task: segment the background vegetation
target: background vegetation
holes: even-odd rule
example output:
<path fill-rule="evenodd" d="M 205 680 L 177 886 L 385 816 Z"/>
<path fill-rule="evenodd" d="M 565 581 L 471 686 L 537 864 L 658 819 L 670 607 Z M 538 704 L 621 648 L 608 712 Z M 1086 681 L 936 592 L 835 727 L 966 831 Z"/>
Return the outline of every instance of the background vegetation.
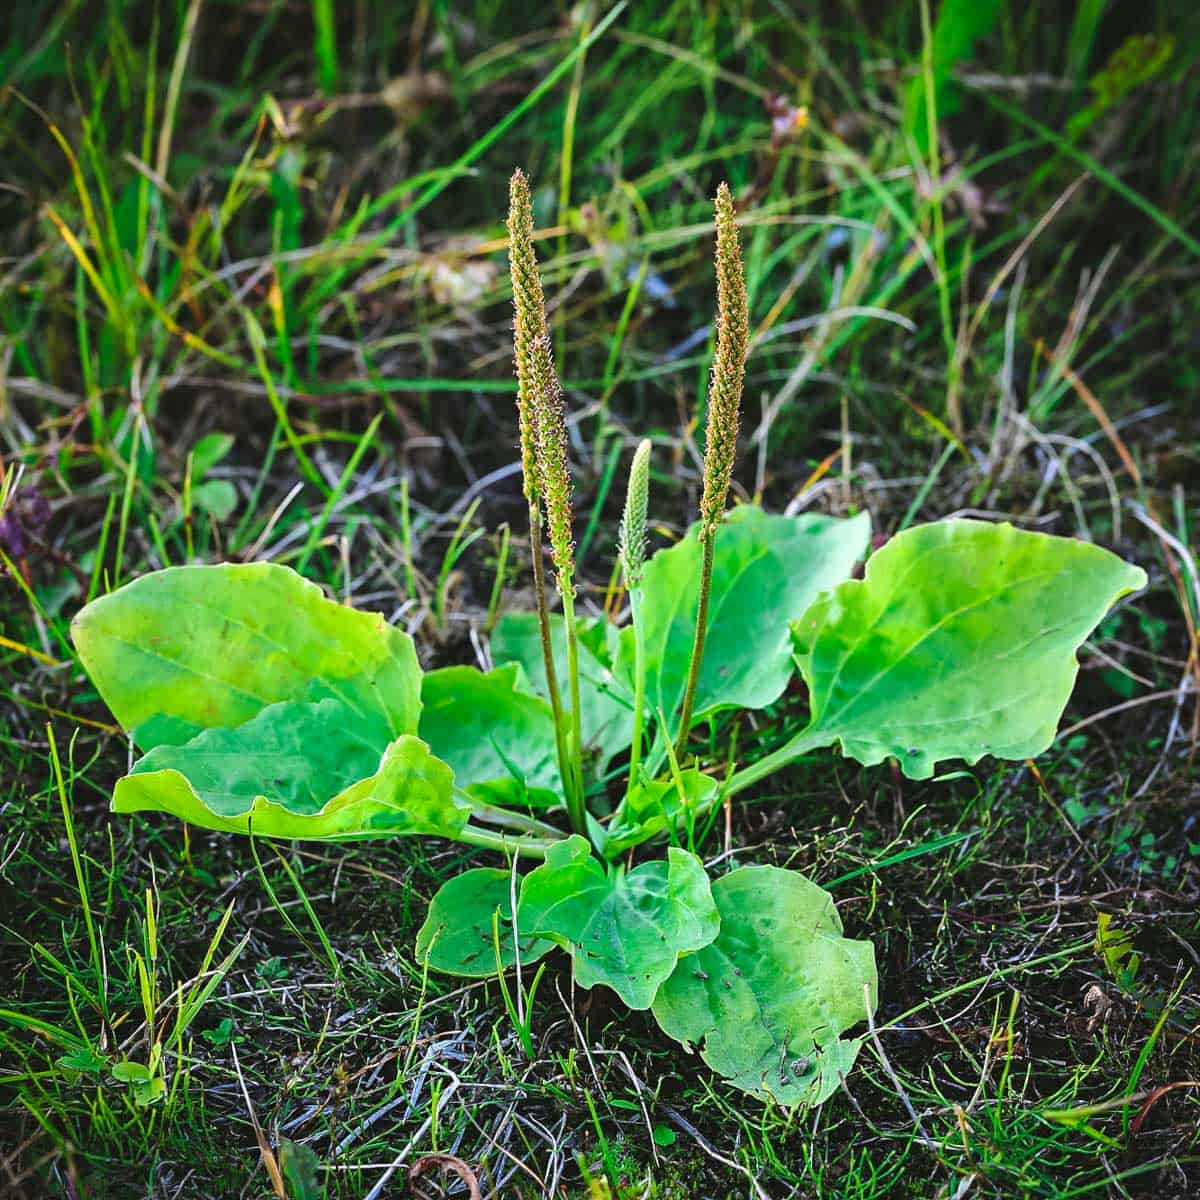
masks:
<path fill-rule="evenodd" d="M 1191 1197 L 1200 1185 L 1200 824 L 1197 817 L 1197 501 L 1200 257 L 1200 9 L 1181 0 L 899 3 L 465 4 L 314 0 L 64 0 L 8 6 L 0 32 L 0 1189 L 16 1197 L 151 1197 L 466 1195 L 472 1176 L 485 1196 Z M 1085 646 L 1081 682 L 1056 747 L 1034 765 L 988 766 L 925 786 L 825 756 L 750 796 L 704 848 L 709 860 L 791 864 L 835 891 L 850 935 L 876 938 L 882 979 L 878 1029 L 845 1091 L 817 1113 L 784 1113 L 728 1093 L 648 1022 L 547 974 L 532 1005 L 532 1058 L 493 985 L 425 980 L 408 955 L 429 897 L 463 855 L 415 843 L 269 846 L 106 813 L 128 749 L 75 663 L 66 625 L 84 600 L 141 572 L 188 560 L 276 558 L 412 631 L 427 664 L 482 661 L 496 612 L 527 603 L 503 235 L 508 177 L 518 163 L 532 177 L 552 329 L 570 406 L 584 610 L 621 610 L 610 567 L 623 470 L 636 436 L 652 435 L 655 544 L 676 538 L 695 514 L 699 458 L 694 433 L 712 345 L 711 195 L 728 178 L 743 215 L 753 338 L 736 489 L 778 510 L 870 511 L 881 537 L 919 519 L 966 512 L 1100 541 L 1149 569 L 1153 581 Z M 743 727 L 739 747 L 750 756 L 766 731 Z"/>

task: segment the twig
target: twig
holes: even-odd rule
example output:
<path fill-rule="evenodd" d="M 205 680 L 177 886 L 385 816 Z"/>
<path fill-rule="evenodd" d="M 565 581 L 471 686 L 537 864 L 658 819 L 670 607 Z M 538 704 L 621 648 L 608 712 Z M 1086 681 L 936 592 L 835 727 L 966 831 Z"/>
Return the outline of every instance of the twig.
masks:
<path fill-rule="evenodd" d="M 426 1134 L 435 1120 L 439 1118 L 442 1109 L 451 1096 L 459 1089 L 460 1082 L 456 1077 L 440 1096 L 433 1110 L 409 1141 L 384 1172 L 364 1198 L 364 1200 L 378 1200 L 384 1193 L 384 1189 L 392 1177 L 403 1164 L 416 1145 Z"/>
<path fill-rule="evenodd" d="M 901 1082 L 892 1067 L 880 1040 L 874 1019 L 874 1010 L 871 1000 L 869 984 L 864 983 L 863 988 L 866 1007 L 869 1038 L 884 1069 L 896 1090 L 899 1097 L 910 1117 L 922 1142 L 931 1153 L 936 1153 L 937 1145 L 925 1132 L 922 1122 Z"/>

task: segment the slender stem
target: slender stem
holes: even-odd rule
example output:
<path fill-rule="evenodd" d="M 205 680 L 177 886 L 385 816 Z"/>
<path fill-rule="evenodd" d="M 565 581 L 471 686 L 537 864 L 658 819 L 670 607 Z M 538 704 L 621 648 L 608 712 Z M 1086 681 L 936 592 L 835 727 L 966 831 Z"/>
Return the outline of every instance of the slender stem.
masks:
<path fill-rule="evenodd" d="M 806 729 L 791 739 L 777 750 L 729 777 L 723 786 L 715 790 L 707 801 L 691 809 L 682 808 L 673 825 L 676 832 L 688 821 L 693 826 L 715 806 L 724 803 L 731 797 L 806 755 L 809 751 L 830 744 L 831 736 Z M 678 776 L 678 761 L 668 746 L 673 773 Z M 682 786 L 677 778 L 676 782 L 682 798 Z"/>
<path fill-rule="evenodd" d="M 547 822 L 482 801 L 456 788 L 461 798 L 471 805 L 473 818 L 495 825 L 537 835 L 555 837 L 560 836 L 560 830 Z"/>
<path fill-rule="evenodd" d="M 578 643 L 573 594 L 573 580 L 569 577 L 560 581 L 567 643 L 568 680 L 571 709 L 570 746 L 575 808 L 569 811 L 572 825 L 576 832 L 587 836 L 586 810 L 583 785 L 581 715 L 578 661 Z"/>
<path fill-rule="evenodd" d="M 570 769 L 571 764 L 566 737 L 567 728 L 563 711 L 554 658 L 543 555 L 541 506 L 535 501 L 529 505 L 530 534 L 536 603 L 547 688 L 555 729 L 557 758 L 569 816 L 575 807 L 572 799 L 574 787 Z M 573 826 L 576 818 L 571 816 Z"/>
<path fill-rule="evenodd" d="M 645 655 L 645 638 L 641 607 L 641 587 L 632 587 L 629 592 L 632 625 L 635 651 L 634 674 L 635 678 L 634 719 L 628 775 L 627 796 L 638 783 L 644 735 L 645 681 L 646 672 Z"/>
<path fill-rule="evenodd" d="M 735 795 L 805 755 L 812 750 L 828 745 L 835 739 L 829 734 L 810 727 L 799 733 L 778 749 L 737 772 L 731 777 L 721 793 L 722 797 Z"/>
<path fill-rule="evenodd" d="M 704 537 L 702 566 L 695 633 L 686 688 L 675 747 L 676 755 L 681 761 L 684 757 L 689 730 L 691 723 L 696 690 L 702 663 L 707 630 L 709 601 L 714 558 L 715 530 L 709 530 Z"/>
<path fill-rule="evenodd" d="M 524 836 L 513 836 L 508 834 L 467 825 L 455 835 L 455 840 L 465 844 L 495 850 L 502 853 L 539 859 L 544 859 L 548 849 L 563 839 L 539 838 Z"/>

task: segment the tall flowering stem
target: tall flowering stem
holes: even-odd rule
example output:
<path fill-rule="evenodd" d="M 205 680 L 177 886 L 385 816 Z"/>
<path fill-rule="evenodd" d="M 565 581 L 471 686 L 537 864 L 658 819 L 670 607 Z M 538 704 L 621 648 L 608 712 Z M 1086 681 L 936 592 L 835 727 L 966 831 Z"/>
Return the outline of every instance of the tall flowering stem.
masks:
<path fill-rule="evenodd" d="M 726 183 L 720 185 L 715 202 L 717 298 L 717 341 L 708 394 L 703 492 L 700 507 L 700 537 L 703 553 L 694 642 L 676 742 L 676 757 L 683 759 L 693 712 L 696 688 L 702 664 L 707 629 L 715 537 L 725 510 L 736 450 L 740 407 L 749 334 L 748 306 L 732 195 Z"/>
<path fill-rule="evenodd" d="M 573 825 L 582 807 L 582 795 L 569 746 L 553 652 L 543 554 L 542 488 L 538 454 L 538 415 L 541 398 L 536 376 L 534 347 L 547 333 L 544 299 L 533 242 L 532 202 L 527 178 L 517 169 L 510 180 L 510 206 L 508 224 L 510 273 L 514 307 L 514 354 L 518 388 L 517 397 L 523 486 L 528 508 L 536 606 L 548 692 L 554 720 L 558 761 Z"/>
<path fill-rule="evenodd" d="M 535 339 L 532 348 L 532 380 L 536 397 L 536 456 L 542 504 L 544 508 L 556 578 L 556 585 L 562 601 L 566 640 L 570 710 L 568 810 L 575 831 L 587 834 L 582 765 L 582 740 L 574 577 L 575 568 L 570 476 L 564 399 L 554 363 L 552 346 L 548 335 L 543 333 Z"/>
<path fill-rule="evenodd" d="M 631 744 L 627 795 L 638 783 L 643 739 L 646 673 L 644 624 L 641 611 L 643 570 L 646 548 L 646 524 L 648 501 L 650 442 L 647 438 L 638 445 L 631 464 L 624 510 L 619 531 L 619 558 L 625 587 L 629 596 L 634 643 L 634 725 Z"/>

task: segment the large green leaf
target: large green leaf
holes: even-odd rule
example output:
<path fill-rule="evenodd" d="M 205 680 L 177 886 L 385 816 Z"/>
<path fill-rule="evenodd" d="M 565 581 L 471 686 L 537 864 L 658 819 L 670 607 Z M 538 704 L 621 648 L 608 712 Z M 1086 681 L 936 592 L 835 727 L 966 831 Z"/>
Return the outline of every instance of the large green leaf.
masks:
<path fill-rule="evenodd" d="M 558 768 L 553 717 L 548 703 L 518 688 L 522 669 L 516 663 L 485 673 L 467 666 L 449 667 L 426 674 L 422 682 L 422 707 L 419 732 L 435 754 L 453 767 L 456 785 L 478 799 L 491 803 L 545 807 L 562 804 L 563 792 Z"/>
<path fill-rule="evenodd" d="M 218 816 L 238 815 L 248 810 L 260 796 L 297 814 L 314 814 L 346 787 L 374 773 L 388 744 L 387 729 L 356 720 L 356 714 L 340 701 L 328 697 L 316 702 L 290 701 L 269 705 L 248 721 L 234 728 L 218 727 L 204 730 L 182 745 L 159 744 L 136 763 L 129 779 L 170 770 L 185 775 L 198 799 Z"/>
<path fill-rule="evenodd" d="M 441 886 L 431 903 L 427 918 L 417 935 L 416 959 L 436 971 L 478 979 L 493 976 L 497 970 L 493 915 L 497 913 L 501 969 L 507 969 L 516 963 L 512 922 L 512 880 L 508 871 L 496 868 L 475 868 L 454 877 Z M 555 947 L 551 941 L 521 934 L 520 957 L 522 966 L 533 962 Z"/>
<path fill-rule="evenodd" d="M 696 722 L 724 707 L 762 708 L 779 698 L 793 673 L 788 623 L 803 614 L 820 593 L 846 580 L 869 546 L 870 526 L 868 513 L 844 520 L 814 514 L 791 518 L 769 515 L 749 504 L 731 511 L 716 536 L 707 636 L 694 707 Z M 680 707 L 687 679 L 694 637 L 702 551 L 695 525 L 679 543 L 654 555 L 646 565 L 643 581 L 647 675 L 646 691 L 650 729 L 658 707 L 670 718 Z M 634 658 L 633 630 L 623 630 L 616 673 L 632 689 Z"/>
<path fill-rule="evenodd" d="M 656 997 L 652 1011 L 665 1032 L 689 1047 L 697 1045 L 709 1066 L 742 1090 L 789 1104 L 820 1104 L 837 1088 L 840 1077 L 848 1072 L 860 1048 L 861 1039 L 842 1039 L 841 1034 L 866 1018 L 867 993 L 874 1008 L 878 986 L 871 943 L 842 938 L 842 924 L 829 894 L 796 872 L 764 865 L 737 869 L 711 885 L 720 918 L 720 933 L 712 944 L 681 960 Z"/>
<path fill-rule="evenodd" d="M 86 606 L 73 620 L 73 637 L 85 667 L 119 722 L 148 750 L 164 742 L 181 742 L 201 728 L 240 726 L 269 704 L 311 698 L 314 680 L 323 694 L 337 697 L 364 720 L 383 721 L 391 737 L 416 732 L 419 706 L 420 671 L 411 639 L 375 614 L 360 612 L 328 600 L 319 589 L 286 567 L 265 563 L 175 567 L 149 574 Z"/>
<path fill-rule="evenodd" d="M 469 809 L 454 799 L 451 768 L 430 754 L 427 744 L 408 734 L 394 741 L 368 767 L 367 749 L 320 705 L 285 703 L 265 708 L 259 716 L 234 729 L 209 729 L 182 747 L 161 746 L 150 752 L 115 786 L 113 811 L 163 811 L 203 828 L 289 839 L 346 840 L 413 834 L 457 836 L 469 816 Z M 373 773 L 356 779 L 354 774 L 365 769 Z"/>
<path fill-rule="evenodd" d="M 114 790 L 115 811 L 165 811 L 202 827 L 286 838 L 343 839 L 417 833 L 456 836 L 470 811 L 453 797 L 452 772 L 415 736 L 420 705 L 420 671 L 411 639 L 375 614 L 360 613 L 333 602 L 289 568 L 270 564 L 173 567 L 144 577 L 84 607 L 72 627 L 82 661 L 114 714 L 148 752 Z"/>
<path fill-rule="evenodd" d="M 1146 573 L 1093 544 L 971 520 L 952 520 L 912 528 L 894 538 L 870 559 L 863 581 L 849 581 L 813 605 L 794 628 L 799 664 L 810 690 L 811 723 L 798 740 L 809 748 L 839 741 L 845 753 L 870 766 L 894 755 L 909 778 L 929 778 L 939 760 L 959 757 L 972 764 L 987 754 L 1015 760 L 1037 755 L 1049 746 L 1078 672 L 1076 650 L 1118 598 L 1145 585 Z"/>
<path fill-rule="evenodd" d="M 581 709 L 581 729 L 585 752 L 595 760 L 595 774 L 602 774 L 611 758 L 629 748 L 632 732 L 632 693 L 614 677 L 611 667 L 618 632 L 606 622 L 595 620 L 578 621 L 580 640 L 579 656 Z M 509 613 L 501 618 L 491 639 L 492 658 L 497 663 L 519 663 L 525 671 L 531 690 L 542 699 L 549 699 L 538 622 L 535 614 Z M 552 642 L 558 680 L 564 703 L 568 703 L 566 640 L 562 617 L 551 618 Z"/>
<path fill-rule="evenodd" d="M 707 945 L 717 934 L 719 922 L 707 878 L 698 858 L 684 850 L 670 847 L 667 861 L 648 862 L 627 873 L 615 867 L 607 870 L 592 854 L 585 838 L 574 836 L 548 849 L 545 862 L 523 879 L 517 920 L 522 933 L 550 938 L 572 954 L 575 981 L 586 990 L 600 983 L 612 988 L 631 1009 L 648 1009 L 661 983 L 670 976 L 680 955 Z"/>

